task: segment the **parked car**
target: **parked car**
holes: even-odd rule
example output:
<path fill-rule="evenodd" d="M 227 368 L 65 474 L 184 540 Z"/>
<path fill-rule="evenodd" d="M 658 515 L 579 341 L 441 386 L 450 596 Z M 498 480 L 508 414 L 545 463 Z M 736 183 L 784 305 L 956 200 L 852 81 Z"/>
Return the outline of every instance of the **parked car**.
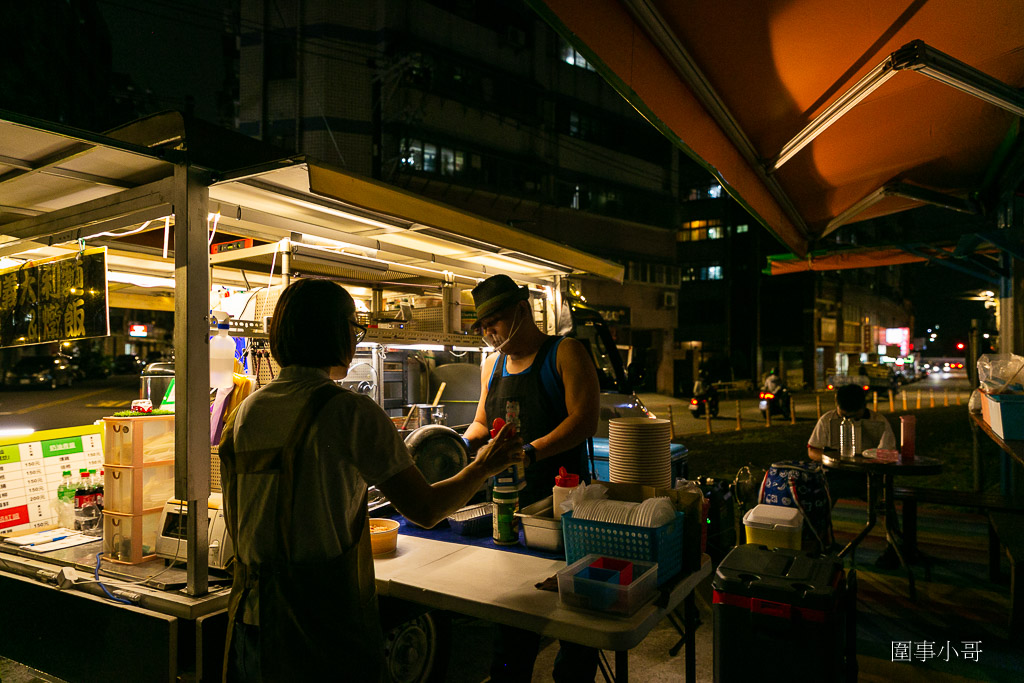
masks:
<path fill-rule="evenodd" d="M 114 360 L 113 374 L 139 374 L 145 366 L 145 362 L 135 354 L 123 354 L 116 357 Z"/>
<path fill-rule="evenodd" d="M 48 356 L 34 356 L 21 358 L 5 375 L 5 385 L 10 388 L 18 388 L 47 387 L 54 390 L 59 386 L 72 386 L 74 379 L 74 374 L 69 357 L 50 355 Z"/>

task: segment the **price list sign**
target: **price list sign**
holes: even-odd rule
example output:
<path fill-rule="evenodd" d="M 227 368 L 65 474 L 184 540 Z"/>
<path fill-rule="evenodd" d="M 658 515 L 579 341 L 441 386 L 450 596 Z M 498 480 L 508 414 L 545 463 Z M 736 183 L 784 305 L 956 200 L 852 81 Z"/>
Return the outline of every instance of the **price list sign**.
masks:
<path fill-rule="evenodd" d="M 0 535 L 6 535 L 25 530 L 54 526 L 57 521 L 57 492 L 64 471 L 71 471 L 75 477 L 80 469 L 102 469 L 103 453 L 100 425 L 41 431 L 21 438 L 0 440 Z"/>

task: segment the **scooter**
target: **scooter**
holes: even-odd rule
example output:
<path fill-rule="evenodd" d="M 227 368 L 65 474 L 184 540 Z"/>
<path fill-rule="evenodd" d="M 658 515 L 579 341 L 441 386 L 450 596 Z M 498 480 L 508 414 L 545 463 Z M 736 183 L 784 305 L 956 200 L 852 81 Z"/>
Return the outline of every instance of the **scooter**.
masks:
<path fill-rule="evenodd" d="M 767 417 L 769 410 L 772 415 L 788 416 L 790 412 L 790 404 L 791 396 L 787 389 L 784 387 L 776 392 L 762 391 L 759 394 L 759 407 L 762 417 Z"/>
<path fill-rule="evenodd" d="M 713 385 L 707 389 L 691 398 L 689 409 L 694 418 L 700 418 L 704 416 L 706 409 L 712 417 L 717 417 L 719 412 L 719 402 L 718 393 Z"/>

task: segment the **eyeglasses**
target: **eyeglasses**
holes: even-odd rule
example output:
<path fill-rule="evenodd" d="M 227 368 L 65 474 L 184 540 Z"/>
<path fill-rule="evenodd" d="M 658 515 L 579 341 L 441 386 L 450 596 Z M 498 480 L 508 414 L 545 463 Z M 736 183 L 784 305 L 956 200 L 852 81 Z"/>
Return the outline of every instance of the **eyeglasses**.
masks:
<path fill-rule="evenodd" d="M 368 331 L 368 327 L 357 322 L 349 319 L 349 323 L 357 330 L 355 336 L 355 340 L 357 344 L 361 342 L 365 337 Z"/>

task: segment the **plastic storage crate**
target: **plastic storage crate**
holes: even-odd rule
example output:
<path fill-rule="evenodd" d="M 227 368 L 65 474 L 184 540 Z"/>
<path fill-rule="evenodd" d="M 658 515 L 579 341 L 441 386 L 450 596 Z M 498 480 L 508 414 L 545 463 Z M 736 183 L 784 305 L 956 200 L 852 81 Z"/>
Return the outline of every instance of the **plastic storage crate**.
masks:
<path fill-rule="evenodd" d="M 595 554 L 658 564 L 657 582 L 659 586 L 680 573 L 682 569 L 684 513 L 677 511 L 675 520 L 656 528 L 640 527 L 585 520 L 574 519 L 572 511 L 562 514 L 562 526 L 567 563 L 571 564 L 590 554 Z"/>
<path fill-rule="evenodd" d="M 135 564 L 150 560 L 156 559 L 156 542 L 162 510 L 138 515 L 125 515 L 104 510 L 103 559 L 122 564 Z"/>
<path fill-rule="evenodd" d="M 631 574 L 626 580 L 619 571 L 599 566 L 605 558 L 598 554 L 591 554 L 561 570 L 557 574 L 560 601 L 570 608 L 597 611 L 625 616 L 630 616 L 655 595 L 658 567 L 656 563 L 636 561 L 622 563 L 630 566 Z"/>
<path fill-rule="evenodd" d="M 823 556 L 786 548 L 769 549 L 764 546 L 747 544 L 736 547 L 722 560 L 713 578 L 714 644 L 714 681 L 846 681 L 846 666 L 856 667 L 852 592 L 847 590 L 842 561 L 832 556 Z"/>

